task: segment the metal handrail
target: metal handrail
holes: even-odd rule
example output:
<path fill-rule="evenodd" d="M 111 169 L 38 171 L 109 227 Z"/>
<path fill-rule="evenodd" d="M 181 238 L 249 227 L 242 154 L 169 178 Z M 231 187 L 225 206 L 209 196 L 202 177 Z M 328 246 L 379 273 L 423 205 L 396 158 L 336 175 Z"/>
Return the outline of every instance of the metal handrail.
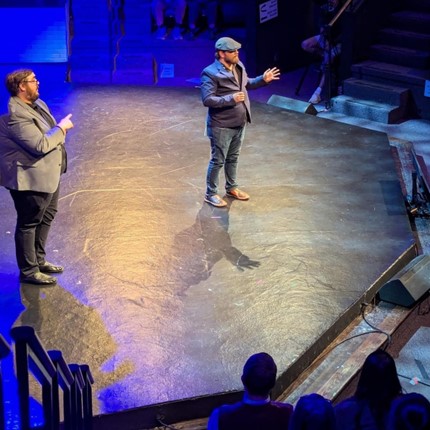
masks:
<path fill-rule="evenodd" d="M 21 430 L 30 430 L 30 408 L 29 371 L 33 374 L 42 387 L 42 400 L 44 423 L 43 430 L 90 430 L 92 426 L 92 384 L 95 382 L 87 365 L 67 364 L 60 351 L 46 351 L 33 328 L 28 326 L 22 326 L 11 329 L 11 336 L 15 343 L 15 358 L 18 386 L 20 412 Z M 63 392 L 63 403 L 64 421 L 61 426 L 60 418 L 59 387 Z M 0 357 L 3 349 L 0 341 Z"/>
<path fill-rule="evenodd" d="M 343 14 L 346 10 L 353 2 L 355 0 L 347 0 L 342 6 L 337 13 L 328 24 L 324 27 L 324 34 L 327 42 L 328 56 L 328 60 L 326 65 L 326 79 L 328 79 L 326 86 L 326 94 L 327 92 L 326 101 L 326 110 L 331 108 L 331 74 L 332 64 L 331 66 L 332 58 L 332 48 L 331 31 L 333 27 Z"/>

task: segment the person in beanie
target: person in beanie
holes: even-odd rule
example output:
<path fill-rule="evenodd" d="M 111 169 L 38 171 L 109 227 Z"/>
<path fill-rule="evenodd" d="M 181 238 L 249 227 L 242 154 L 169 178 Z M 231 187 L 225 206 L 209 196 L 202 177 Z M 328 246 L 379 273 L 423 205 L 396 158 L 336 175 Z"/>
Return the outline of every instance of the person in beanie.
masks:
<path fill-rule="evenodd" d="M 211 155 L 206 178 L 206 192 L 204 200 L 215 207 L 222 207 L 227 206 L 227 202 L 218 194 L 219 174 L 224 167 L 226 196 L 240 200 L 249 200 L 249 195 L 238 188 L 237 179 L 237 171 L 238 159 L 245 133 L 245 125 L 251 122 L 250 102 L 246 91 L 264 86 L 272 81 L 280 78 L 280 71 L 276 67 L 267 69 L 264 74 L 255 78 L 249 78 L 243 64 L 239 58 L 240 43 L 229 37 L 222 37 L 215 42 L 215 61 L 203 70 L 201 76 L 201 95 L 204 106 L 208 107 L 206 130 L 211 146 Z"/>
<path fill-rule="evenodd" d="M 207 430 L 257 430 L 261 429 L 268 430 L 287 430 L 293 410 L 293 406 L 287 403 L 274 402 L 270 398 L 270 393 L 274 386 L 276 381 L 277 367 L 272 357 L 264 351 L 250 356 L 243 367 L 242 381 L 245 391 L 242 401 L 231 405 L 224 405 L 214 410 L 211 415 L 208 422 Z"/>

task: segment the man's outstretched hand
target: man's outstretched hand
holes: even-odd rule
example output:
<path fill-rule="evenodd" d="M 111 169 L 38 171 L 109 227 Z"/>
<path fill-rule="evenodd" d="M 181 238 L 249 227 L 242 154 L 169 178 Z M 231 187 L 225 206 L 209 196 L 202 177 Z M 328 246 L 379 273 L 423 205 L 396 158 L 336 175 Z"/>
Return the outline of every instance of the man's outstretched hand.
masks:
<path fill-rule="evenodd" d="M 280 79 L 280 70 L 276 67 L 272 68 L 270 68 L 265 71 L 263 75 L 263 78 L 266 83 L 268 83 L 272 81 L 272 80 L 276 80 Z"/>

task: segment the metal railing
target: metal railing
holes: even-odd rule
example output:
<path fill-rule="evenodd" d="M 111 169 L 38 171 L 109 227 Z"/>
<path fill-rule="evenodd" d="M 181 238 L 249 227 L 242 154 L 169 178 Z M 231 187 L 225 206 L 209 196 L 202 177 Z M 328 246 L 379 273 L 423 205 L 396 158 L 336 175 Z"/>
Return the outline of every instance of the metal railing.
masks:
<path fill-rule="evenodd" d="M 324 31 L 325 40 L 327 41 L 326 49 L 328 54 L 328 59 L 325 63 L 325 75 L 327 80 L 326 85 L 326 110 L 331 108 L 332 81 L 332 52 L 334 45 L 332 38 L 332 32 L 333 28 L 339 21 L 345 12 L 352 4 L 354 0 L 346 0 L 346 1 L 339 10 L 329 23 L 325 26 Z"/>
<path fill-rule="evenodd" d="M 88 366 L 73 364 L 67 365 L 60 351 L 46 351 L 37 335 L 31 326 L 14 327 L 11 331 L 11 335 L 15 343 L 15 361 L 18 385 L 18 389 L 21 429 L 26 430 L 31 429 L 30 416 L 30 388 L 29 381 L 30 371 L 42 387 L 42 403 L 44 423 L 43 428 L 45 430 L 92 430 L 92 393 L 91 386 L 94 381 Z M 63 401 L 60 409 L 59 387 L 63 392 Z M 62 408 L 65 421 L 61 422 L 60 412 Z"/>

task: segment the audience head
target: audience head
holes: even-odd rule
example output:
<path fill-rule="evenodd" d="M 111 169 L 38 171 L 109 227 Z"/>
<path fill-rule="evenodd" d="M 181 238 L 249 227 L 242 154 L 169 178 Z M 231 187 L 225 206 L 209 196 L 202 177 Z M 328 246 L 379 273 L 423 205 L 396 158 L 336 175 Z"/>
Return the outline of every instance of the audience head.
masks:
<path fill-rule="evenodd" d="M 267 397 L 274 386 L 276 381 L 277 367 L 272 357 L 268 354 L 264 352 L 260 352 L 249 357 L 244 366 L 242 377 L 242 382 L 248 394 L 259 397 Z"/>
<path fill-rule="evenodd" d="M 359 379 L 355 395 L 359 399 L 374 400 L 377 402 L 390 402 L 396 397 L 401 394 L 401 385 L 397 373 L 395 362 L 391 355 L 382 349 L 378 349 L 369 355 L 365 361 Z"/>
<path fill-rule="evenodd" d="M 305 395 L 301 397 L 295 406 L 290 425 L 288 430 L 335 430 L 335 419 L 334 410 L 330 401 L 318 394 L 314 393 L 314 394 Z"/>
<path fill-rule="evenodd" d="M 399 397 L 392 404 L 389 415 L 389 421 L 388 430 L 430 430 L 430 402 L 423 395 L 416 393 L 410 393 Z"/>

